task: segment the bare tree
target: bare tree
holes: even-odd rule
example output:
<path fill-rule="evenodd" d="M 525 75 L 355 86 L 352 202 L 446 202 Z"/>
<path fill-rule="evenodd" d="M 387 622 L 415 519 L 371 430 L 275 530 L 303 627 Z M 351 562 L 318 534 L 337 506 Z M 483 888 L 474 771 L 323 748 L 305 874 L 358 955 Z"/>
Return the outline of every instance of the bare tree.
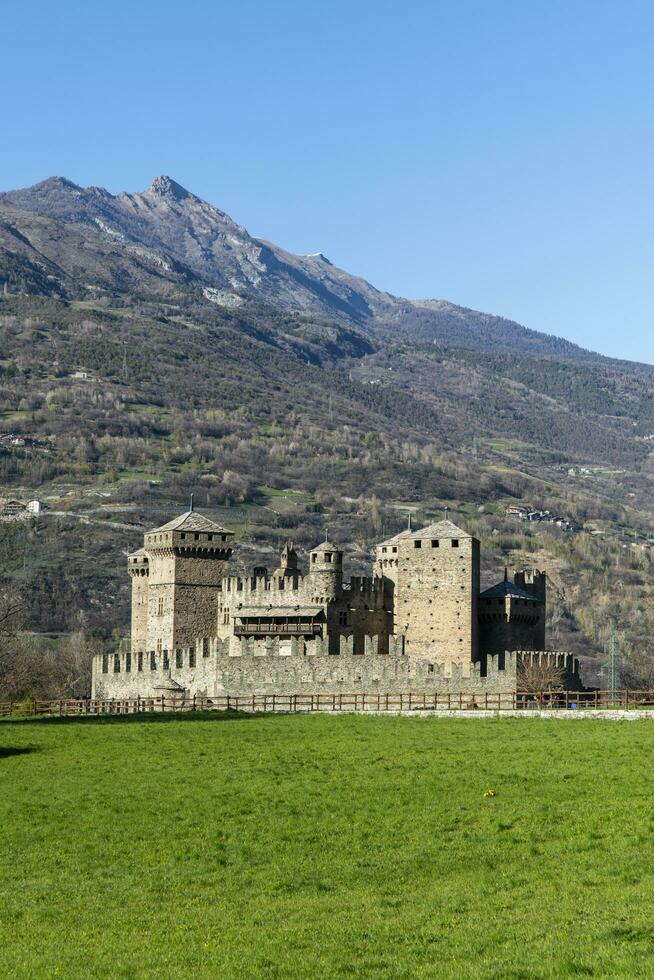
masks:
<path fill-rule="evenodd" d="M 71 697 L 80 698 L 89 696 L 91 685 L 91 665 L 94 654 L 102 651 L 102 645 L 89 638 L 82 632 L 74 633 L 56 642 L 23 629 L 24 621 L 24 604 L 20 596 L 10 587 L 0 588 L 0 700 L 15 701 L 33 697 L 46 699 Z"/>
<path fill-rule="evenodd" d="M 648 691 L 654 690 L 654 658 L 651 652 L 644 648 L 637 647 L 632 650 L 627 658 L 620 663 L 620 685 L 626 689 Z"/>
<path fill-rule="evenodd" d="M 562 690 L 565 682 L 565 672 L 564 668 L 553 663 L 546 658 L 539 660 L 522 660 L 519 666 L 517 680 L 519 691 L 525 693 L 536 693 L 554 690 Z"/>
<path fill-rule="evenodd" d="M 24 603 L 21 597 L 10 587 L 0 587 L 0 638 L 10 636 L 14 636 L 22 626 L 23 622 L 24 608 Z"/>

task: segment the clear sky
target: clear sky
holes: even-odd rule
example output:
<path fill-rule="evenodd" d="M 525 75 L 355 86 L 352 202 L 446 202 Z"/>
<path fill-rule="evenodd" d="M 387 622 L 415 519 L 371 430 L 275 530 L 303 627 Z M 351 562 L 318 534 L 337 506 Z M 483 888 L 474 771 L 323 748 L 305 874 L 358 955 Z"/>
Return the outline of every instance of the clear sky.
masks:
<path fill-rule="evenodd" d="M 507 317 L 609 354 L 654 362 L 654 233 L 654 4 L 637 0 L 403 0 L 258 0 L 221 0 L 77 2 L 73 0 L 3 0 L 0 24 L 0 190 L 26 186 L 53 174 L 116 191 L 142 189 L 163 172 L 231 214 L 251 232 L 297 252 L 323 251 L 333 262 L 400 296 L 442 298 Z"/>

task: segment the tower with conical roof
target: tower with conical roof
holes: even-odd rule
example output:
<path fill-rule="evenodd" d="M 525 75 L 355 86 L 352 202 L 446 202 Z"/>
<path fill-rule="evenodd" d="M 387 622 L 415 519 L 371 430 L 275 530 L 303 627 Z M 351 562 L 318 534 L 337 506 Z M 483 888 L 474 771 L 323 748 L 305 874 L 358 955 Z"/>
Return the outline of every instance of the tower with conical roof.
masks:
<path fill-rule="evenodd" d="M 140 603 L 137 623 L 132 634 L 132 651 L 161 653 L 190 645 L 199 637 L 215 636 L 218 598 L 223 578 L 226 574 L 234 543 L 235 534 L 193 510 L 191 504 L 191 509 L 163 526 L 147 532 L 144 537 L 144 549 L 127 559 L 133 586 L 133 602 Z M 146 610 L 141 609 L 144 598 L 142 580 L 144 576 L 135 574 L 140 564 L 147 564 L 147 593 Z"/>

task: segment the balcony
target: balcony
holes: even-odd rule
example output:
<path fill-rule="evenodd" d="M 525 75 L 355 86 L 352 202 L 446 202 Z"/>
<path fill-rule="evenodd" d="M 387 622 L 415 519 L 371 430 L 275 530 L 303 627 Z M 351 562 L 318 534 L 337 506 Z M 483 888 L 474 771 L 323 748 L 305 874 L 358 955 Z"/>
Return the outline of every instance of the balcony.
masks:
<path fill-rule="evenodd" d="M 280 624 L 272 623 L 259 622 L 248 624 L 236 624 L 234 627 L 234 636 L 275 636 L 280 635 L 303 636 L 308 636 L 322 635 L 323 628 L 322 624 L 316 623 L 286 623 Z"/>

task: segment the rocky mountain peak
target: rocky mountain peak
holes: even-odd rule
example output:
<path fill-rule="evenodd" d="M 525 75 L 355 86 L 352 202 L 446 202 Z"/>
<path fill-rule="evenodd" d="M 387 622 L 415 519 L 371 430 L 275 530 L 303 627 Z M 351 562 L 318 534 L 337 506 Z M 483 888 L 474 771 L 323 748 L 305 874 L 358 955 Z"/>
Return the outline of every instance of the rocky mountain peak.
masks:
<path fill-rule="evenodd" d="M 186 189 L 167 175 L 162 175 L 155 178 L 150 186 L 149 191 L 158 196 L 164 198 L 172 198 L 179 200 L 193 196 Z"/>
<path fill-rule="evenodd" d="M 49 189 L 63 189 L 79 191 L 83 188 L 67 178 L 60 176 L 52 176 L 37 184 L 36 187 L 44 190 Z"/>

